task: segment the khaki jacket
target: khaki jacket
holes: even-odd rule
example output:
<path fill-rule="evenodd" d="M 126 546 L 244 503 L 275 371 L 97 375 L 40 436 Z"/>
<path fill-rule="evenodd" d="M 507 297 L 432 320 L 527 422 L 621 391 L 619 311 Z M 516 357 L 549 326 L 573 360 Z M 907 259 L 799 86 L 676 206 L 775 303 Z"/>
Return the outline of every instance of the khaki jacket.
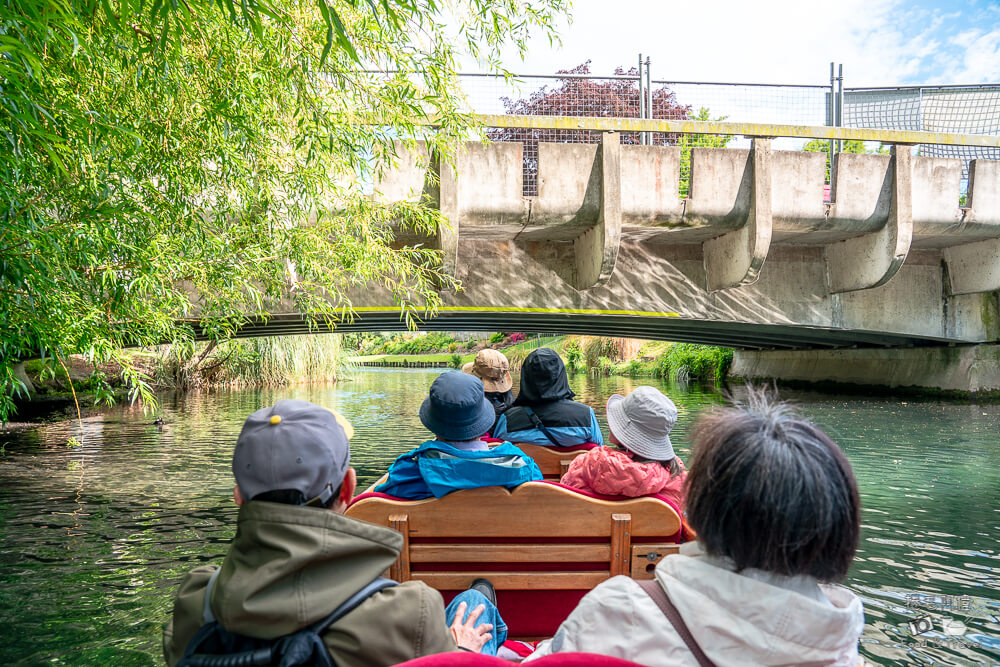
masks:
<path fill-rule="evenodd" d="M 224 560 L 210 601 L 212 613 L 227 630 L 259 638 L 276 638 L 298 630 L 323 618 L 359 589 L 383 573 L 396 558 L 402 546 L 402 536 L 395 531 L 316 508 L 252 501 L 240 507 L 236 534 Z M 420 582 L 409 582 L 377 592 L 325 632 L 323 639 L 339 667 L 391 665 L 424 655 L 457 650 L 445 621 L 442 595 Z M 183 656 L 186 646 L 202 624 L 205 589 L 216 566 L 202 566 L 189 572 L 180 584 L 174 604 L 173 616 L 163 633 L 163 649 L 166 662 L 173 667 Z"/>

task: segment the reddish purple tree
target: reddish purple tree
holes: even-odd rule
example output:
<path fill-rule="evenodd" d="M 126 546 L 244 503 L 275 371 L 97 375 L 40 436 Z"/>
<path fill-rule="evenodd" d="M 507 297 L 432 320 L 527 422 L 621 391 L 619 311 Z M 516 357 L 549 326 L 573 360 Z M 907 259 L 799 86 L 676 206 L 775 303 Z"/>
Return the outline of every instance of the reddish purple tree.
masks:
<path fill-rule="evenodd" d="M 559 79 L 559 84 L 553 87 L 544 86 L 524 99 L 501 98 L 507 114 L 625 118 L 639 118 L 640 109 L 638 79 L 594 78 L 578 78 L 568 77 Z M 524 194 L 530 196 L 537 195 L 538 142 L 571 143 L 600 143 L 600 133 L 583 130 L 565 130 L 514 128 L 493 128 L 486 132 L 491 141 L 520 142 L 524 143 Z M 674 93 L 666 86 L 652 89 L 652 118 L 657 119 L 684 120 L 691 118 L 691 106 L 678 104 Z M 677 134 L 652 133 L 654 145 L 672 145 L 677 143 Z M 590 75 L 590 61 L 568 70 L 560 70 L 555 75 Z M 621 134 L 621 142 L 627 144 L 639 144 L 638 132 L 627 132 Z M 638 77 L 638 70 L 634 67 L 628 70 L 618 66 L 614 75 Z"/>

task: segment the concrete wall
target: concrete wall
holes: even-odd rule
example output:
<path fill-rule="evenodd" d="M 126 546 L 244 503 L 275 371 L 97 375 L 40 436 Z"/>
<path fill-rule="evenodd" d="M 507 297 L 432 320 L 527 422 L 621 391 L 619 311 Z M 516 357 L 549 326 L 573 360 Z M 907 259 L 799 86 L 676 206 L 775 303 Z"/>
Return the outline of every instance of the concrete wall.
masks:
<path fill-rule="evenodd" d="M 874 349 L 771 351 L 740 350 L 736 352 L 730 374 L 735 377 L 760 380 L 773 379 L 812 382 L 832 382 L 856 385 L 879 385 L 902 388 L 915 387 L 974 393 L 1000 391 L 1000 345 L 976 345 L 949 347 Z"/>

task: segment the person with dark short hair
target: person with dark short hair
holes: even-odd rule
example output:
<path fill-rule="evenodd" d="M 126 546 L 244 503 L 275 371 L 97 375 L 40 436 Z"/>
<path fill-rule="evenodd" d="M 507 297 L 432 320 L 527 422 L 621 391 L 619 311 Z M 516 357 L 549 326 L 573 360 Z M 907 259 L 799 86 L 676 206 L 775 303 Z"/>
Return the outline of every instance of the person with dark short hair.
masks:
<path fill-rule="evenodd" d="M 479 589 L 464 591 L 445 609 L 441 593 L 419 581 L 398 584 L 378 577 L 398 558 L 404 538 L 397 531 L 343 516 L 356 488 L 356 473 L 350 466 L 349 439 L 354 432 L 349 422 L 326 408 L 301 400 L 282 400 L 247 417 L 233 453 L 234 499 L 239 508 L 236 534 L 220 567 L 205 564 L 186 574 L 178 589 L 171 618 L 162 635 L 166 664 L 260 664 L 248 660 L 261 644 L 277 650 L 295 643 L 275 640 L 312 631 L 322 644 L 311 643 L 309 664 L 321 664 L 323 648 L 339 667 L 389 666 L 417 657 L 459 649 L 496 653 L 497 638 L 492 635 L 495 603 Z"/>
<path fill-rule="evenodd" d="M 690 468 L 687 479 L 687 518 L 699 539 L 681 546 L 680 553 L 665 557 L 656 567 L 654 580 L 639 582 L 621 575 L 602 583 L 585 596 L 550 641 L 544 642 L 528 660 L 551 653 L 578 651 L 618 657 L 653 667 L 724 665 L 828 665 L 855 667 L 861 663 L 857 644 L 865 625 L 861 600 L 849 590 L 831 584 L 844 579 L 853 560 L 860 538 L 860 501 L 856 479 L 844 452 L 818 427 L 763 391 L 751 389 L 746 403 L 705 413 L 692 431 Z"/>

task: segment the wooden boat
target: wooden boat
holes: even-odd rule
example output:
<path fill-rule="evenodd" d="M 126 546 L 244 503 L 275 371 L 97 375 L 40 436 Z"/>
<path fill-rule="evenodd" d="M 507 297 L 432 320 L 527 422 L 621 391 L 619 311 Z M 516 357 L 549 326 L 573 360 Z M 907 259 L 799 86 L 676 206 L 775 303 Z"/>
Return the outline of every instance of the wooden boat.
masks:
<path fill-rule="evenodd" d="M 624 575 L 639 579 L 651 579 L 654 566 L 665 556 L 678 550 L 684 532 L 682 518 L 669 500 L 656 496 L 628 499 L 617 499 L 576 490 L 553 481 L 529 482 L 509 491 L 500 486 L 458 491 L 441 498 L 409 501 L 369 491 L 355 498 L 346 513 L 351 517 L 394 528 L 404 535 L 404 547 L 388 574 L 397 581 L 420 580 L 439 590 L 447 602 L 480 576 L 491 580 L 497 590 L 498 606 L 512 639 L 531 640 L 551 636 L 587 591 L 612 576 Z M 562 464 L 568 453 L 550 449 L 547 468 Z"/>

